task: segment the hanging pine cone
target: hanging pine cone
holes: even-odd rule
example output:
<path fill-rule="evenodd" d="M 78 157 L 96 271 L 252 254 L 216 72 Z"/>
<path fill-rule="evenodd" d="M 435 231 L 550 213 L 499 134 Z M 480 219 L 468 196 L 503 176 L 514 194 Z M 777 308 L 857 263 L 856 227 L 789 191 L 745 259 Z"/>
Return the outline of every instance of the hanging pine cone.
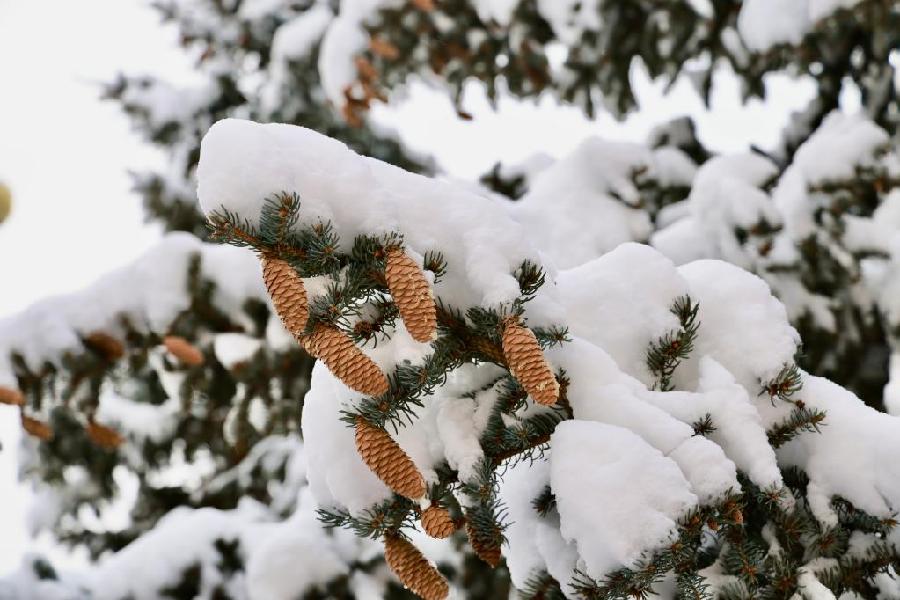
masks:
<path fill-rule="evenodd" d="M 123 357 L 125 353 L 125 348 L 121 342 L 107 333 L 101 331 L 97 331 L 90 334 L 84 338 L 84 343 L 87 347 L 101 355 L 107 362 L 114 362 Z"/>
<path fill-rule="evenodd" d="M 457 528 L 448 510 L 434 503 L 422 512 L 420 520 L 424 530 L 429 536 L 440 539 L 449 537 Z"/>
<path fill-rule="evenodd" d="M 412 0 L 412 4 L 417 8 L 425 12 L 429 12 L 435 9 L 435 5 L 434 0 Z"/>
<path fill-rule="evenodd" d="M 466 531 L 470 544 L 478 557 L 492 567 L 496 567 L 499 563 L 501 559 L 501 549 L 495 536 L 486 537 L 479 534 L 477 530 L 472 526 L 470 521 L 466 521 Z"/>
<path fill-rule="evenodd" d="M 46 441 L 53 437 L 53 431 L 49 424 L 37 419 L 21 414 L 21 423 L 24 430 L 30 435 L 41 440 Z"/>
<path fill-rule="evenodd" d="M 297 338 L 303 335 L 309 315 L 308 302 L 303 282 L 293 267 L 287 262 L 281 259 L 272 257 L 262 257 L 262 264 L 264 281 L 269 294 L 273 301 L 274 306 L 286 329 Z"/>
<path fill-rule="evenodd" d="M 370 396 L 379 396 L 389 391 L 389 384 L 386 376 L 375 363 L 358 348 L 348 336 L 334 326 L 318 324 L 310 335 L 303 338 L 303 345 L 310 354 L 322 360 L 332 373 L 351 389 Z"/>
<path fill-rule="evenodd" d="M 86 432 L 88 437 L 93 443 L 102 448 L 110 450 L 117 448 L 123 443 L 124 439 L 117 431 L 109 427 L 90 420 L 86 428 Z"/>
<path fill-rule="evenodd" d="M 168 352 L 178 359 L 182 363 L 189 366 L 198 366 L 204 363 L 204 357 L 201 351 L 184 338 L 179 336 L 170 335 L 165 337 L 163 343 Z"/>
<path fill-rule="evenodd" d="M 23 394 L 19 390 L 3 386 L 0 386 L 0 404 L 13 405 L 21 406 L 25 403 Z"/>
<path fill-rule="evenodd" d="M 443 600 L 449 596 L 449 587 L 447 582 L 437 569 L 429 562 L 415 546 L 405 539 L 395 535 L 390 535 L 385 538 L 385 561 L 401 582 L 410 590 L 425 600 Z"/>
<path fill-rule="evenodd" d="M 393 246 L 387 253 L 385 274 L 388 287 L 406 328 L 415 340 L 421 342 L 428 342 L 433 339 L 436 331 L 436 309 L 431 289 L 421 269 L 402 249 Z"/>
<path fill-rule="evenodd" d="M 529 395 L 538 403 L 544 405 L 552 405 L 556 403 L 559 397 L 559 385 L 549 365 L 544 357 L 543 353 L 533 332 L 519 323 L 517 319 L 511 318 L 505 322 L 502 337 L 502 348 L 512 374 Z"/>
<path fill-rule="evenodd" d="M 425 496 L 426 488 L 424 478 L 408 455 L 390 436 L 387 432 L 358 416 L 355 429 L 356 446 L 359 454 L 368 467 L 393 491 L 412 500 L 416 500 Z"/>

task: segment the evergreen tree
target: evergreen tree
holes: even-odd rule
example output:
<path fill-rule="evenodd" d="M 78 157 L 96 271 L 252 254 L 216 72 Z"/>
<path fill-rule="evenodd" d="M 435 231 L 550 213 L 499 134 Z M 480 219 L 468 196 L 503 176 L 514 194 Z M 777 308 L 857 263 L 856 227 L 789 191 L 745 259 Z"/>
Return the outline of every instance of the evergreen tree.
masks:
<path fill-rule="evenodd" d="M 169 155 L 167 171 L 134 175 L 148 216 L 172 232 L 139 263 L 105 278 L 83 293 L 45 301 L 0 326 L 0 402 L 19 406 L 24 430 L 21 471 L 39 492 L 33 525 L 105 559 L 85 575 L 60 574 L 41 558 L 29 558 L 3 589 L 22 597 L 52 589 L 72 597 L 273 598 L 410 597 L 397 581 L 424 597 L 442 597 L 448 584 L 472 598 L 506 597 L 513 586 L 525 597 L 785 597 L 814 594 L 896 595 L 896 547 L 896 424 L 818 376 L 834 379 L 875 407 L 900 410 L 900 384 L 888 382 L 888 356 L 900 337 L 896 134 L 898 107 L 892 54 L 900 44 L 900 11 L 885 0 L 786 9 L 765 0 L 694 2 L 413 1 L 370 3 L 179 0 L 158 5 L 165 20 L 175 23 L 205 82 L 188 90 L 146 77 L 122 76 L 105 91 L 131 115 L 138 132 Z M 201 151 L 201 139 L 215 122 L 227 117 L 302 125 L 408 171 L 429 173 L 433 167 L 368 122 L 367 108 L 418 75 L 445 82 L 463 114 L 463 85 L 474 77 L 492 96 L 552 94 L 593 114 L 599 105 L 620 115 L 638 109 L 628 74 L 637 60 L 654 79 L 691 78 L 708 100 L 715 72 L 727 64 L 752 96 L 765 96 L 764 75 L 779 70 L 812 77 L 819 93 L 773 151 L 716 157 L 701 145 L 688 119 L 661 125 L 644 145 L 588 139 L 568 158 L 497 166 L 481 180 L 486 189 L 517 202 L 489 203 L 481 195 L 367 162 L 309 131 L 222 124 Z M 128 527 L 111 529 L 84 514 L 108 512 L 128 484 L 137 487 Z M 854 84 L 862 93 L 865 116 L 834 115 L 842 90 Z M 706 258 L 721 258 L 761 276 L 781 302 L 756 278 Z M 262 276 L 252 253 L 207 243 L 211 239 L 253 249 L 262 259 Z M 194 192 L 201 156 L 200 183 L 205 215 L 198 209 Z M 649 242 L 656 251 L 623 242 Z"/>

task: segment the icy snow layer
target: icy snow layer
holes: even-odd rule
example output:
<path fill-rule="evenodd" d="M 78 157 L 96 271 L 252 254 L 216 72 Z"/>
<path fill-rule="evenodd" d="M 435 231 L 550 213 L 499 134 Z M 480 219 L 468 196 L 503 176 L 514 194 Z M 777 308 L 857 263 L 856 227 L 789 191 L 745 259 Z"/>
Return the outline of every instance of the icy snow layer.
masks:
<path fill-rule="evenodd" d="M 585 262 L 560 254 L 573 268 L 548 274 L 547 289 L 529 304 L 529 313 L 568 327 L 573 340 L 545 352 L 553 367 L 564 369 L 571 381 L 566 392 L 576 419 L 556 429 L 548 461 L 518 465 L 505 476 L 500 495 L 514 517 L 505 551 L 514 581 L 520 585 L 535 571 L 545 570 L 566 583 L 579 567 L 598 577 L 666 544 L 685 510 L 738 490 L 738 469 L 762 488 L 782 486 L 779 466 L 799 465 L 810 474 L 819 517 L 831 519 L 826 501 L 837 494 L 881 517 L 900 506 L 900 493 L 887 453 L 900 451 L 900 421 L 872 411 L 843 389 L 805 375 L 804 403 L 835 415 L 820 434 L 801 436 L 775 453 L 767 441 L 765 430 L 786 417 L 792 406 L 759 393 L 794 357 L 800 339 L 763 279 L 718 260 L 693 261 L 679 267 L 652 248 L 628 243 Z M 434 289 L 441 300 L 466 307 L 512 300 L 519 290 L 508 274 L 525 257 L 537 261 L 542 254 L 528 243 L 544 239 L 519 224 L 494 199 L 357 156 L 341 144 L 302 128 L 227 120 L 215 126 L 204 140 L 200 166 L 200 198 L 207 213 L 222 206 L 254 221 L 265 198 L 283 190 L 301 194 L 303 224 L 328 218 L 347 244 L 355 234 L 401 232 L 415 256 L 431 249 L 443 252 L 450 266 L 445 280 Z M 429 481 L 436 465 L 446 460 L 466 481 L 482 453 L 478 440 L 497 394 L 491 384 L 500 372 L 491 365 L 467 365 L 451 373 L 448 383 L 418 409 L 414 423 L 393 435 Z M 361 399 L 319 364 L 314 371 L 303 424 L 310 465 L 310 488 L 319 505 L 342 507 L 356 514 L 389 496 L 388 488 L 366 468 L 356 453 L 352 430 L 339 421 L 341 411 Z M 754 156 L 716 160 L 697 176 L 697 188 L 712 196 L 723 189 L 737 192 L 746 204 L 731 206 L 727 218 L 748 224 L 761 210 L 771 220 L 776 216 L 759 187 L 775 173 L 771 164 Z M 652 391 L 654 376 L 646 366 L 646 347 L 680 326 L 670 309 L 676 299 L 688 295 L 699 304 L 700 329 L 693 354 L 675 370 L 676 392 Z M 422 351 L 401 330 L 377 349 L 379 364 L 396 363 L 401 356 L 415 362 Z M 558 517 L 539 517 L 530 507 L 531 500 L 549 483 L 560 507 Z M 691 424 L 709 413 L 717 429 L 709 438 L 695 436 Z M 568 167 L 553 166 L 544 175 L 561 186 Z M 837 453 L 852 451 L 851 469 L 836 468 Z M 630 192 L 625 178 L 608 178 L 622 195 Z M 857 473 L 871 473 L 860 485 Z"/>
<path fill-rule="evenodd" d="M 819 20 L 826 18 L 839 9 L 853 7 L 860 0 L 744 0 L 738 18 L 738 31 L 749 49 L 759 52 L 763 52 L 779 44 L 797 45 Z"/>
<path fill-rule="evenodd" d="M 115 337 L 122 334 L 122 317 L 126 318 L 137 330 L 164 334 L 175 317 L 190 306 L 190 296 L 187 289 L 187 267 L 193 255 L 201 255 L 201 275 L 216 282 L 215 304 L 229 314 L 239 314 L 246 299 L 268 300 L 254 255 L 230 247 L 204 244 L 189 234 L 171 233 L 132 265 L 110 273 L 80 292 L 49 298 L 36 303 L 21 313 L 0 321 L 0 385 L 17 386 L 10 357 L 12 353 L 21 354 L 30 369 L 37 370 L 46 362 L 58 365 L 65 352 L 84 352 L 81 337 L 100 330 Z"/>

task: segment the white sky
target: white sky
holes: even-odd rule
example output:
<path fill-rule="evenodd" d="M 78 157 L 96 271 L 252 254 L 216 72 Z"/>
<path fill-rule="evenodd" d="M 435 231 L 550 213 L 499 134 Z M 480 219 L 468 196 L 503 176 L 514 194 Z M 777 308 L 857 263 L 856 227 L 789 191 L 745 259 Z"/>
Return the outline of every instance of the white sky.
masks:
<path fill-rule="evenodd" d="M 11 218 L 0 227 L 0 317 L 17 313 L 38 298 L 83 287 L 111 268 L 129 263 L 160 235 L 156 229 L 143 224 L 139 199 L 132 193 L 126 171 L 160 164 L 161 157 L 129 132 L 128 123 L 113 103 L 100 103 L 98 83 L 109 80 L 118 72 L 164 74 L 175 82 L 190 78 L 190 66 L 176 47 L 176 32 L 160 27 L 155 13 L 141 0 L 0 0 L 0 178 L 13 189 L 14 209 Z M 771 100 L 764 106 L 757 102 L 741 107 L 736 81 L 727 77 L 719 78 L 712 111 L 707 111 L 687 84 L 679 84 L 668 96 L 639 77 L 642 105 L 651 107 L 621 124 L 605 115 L 590 123 L 575 109 L 554 107 L 548 100 L 536 104 L 502 100 L 498 112 L 491 111 L 481 93 L 470 93 L 466 108 L 476 117 L 473 122 L 461 122 L 442 93 L 417 86 L 397 108 L 375 110 L 378 121 L 398 128 L 410 147 L 434 155 L 450 174 L 471 179 L 487 170 L 498 158 L 512 163 L 541 151 L 560 157 L 589 134 L 640 142 L 653 125 L 678 115 L 693 114 L 698 121 L 702 140 L 721 151 L 742 150 L 750 143 L 773 146 L 791 111 L 804 107 L 812 87 L 776 77 L 770 84 Z M 15 448 L 19 433 L 14 409 L 0 407 L 0 576 L 16 566 L 28 544 L 23 517 L 32 498 L 15 481 Z"/>

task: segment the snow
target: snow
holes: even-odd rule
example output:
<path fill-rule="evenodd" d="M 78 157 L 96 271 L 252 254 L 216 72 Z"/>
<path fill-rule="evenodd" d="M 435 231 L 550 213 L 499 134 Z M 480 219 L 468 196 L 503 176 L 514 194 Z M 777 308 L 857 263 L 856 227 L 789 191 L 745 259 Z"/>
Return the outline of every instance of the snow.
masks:
<path fill-rule="evenodd" d="M 632 179 L 636 171 L 650 167 L 653 157 L 645 147 L 636 144 L 614 143 L 597 138 L 588 138 L 572 154 L 548 167 L 536 175 L 527 194 L 519 201 L 508 206 L 509 213 L 524 226 L 526 233 L 560 269 L 576 266 L 607 252 L 624 242 L 648 239 L 652 228 L 646 212 L 635 209 L 641 195 Z"/>
<path fill-rule="evenodd" d="M 187 288 L 187 267 L 192 255 L 201 255 L 201 275 L 218 283 L 213 301 L 227 313 L 236 313 L 247 299 L 268 301 L 259 274 L 259 265 L 253 256 L 236 248 L 204 244 L 189 234 L 173 233 L 166 236 L 133 264 L 110 273 L 82 291 L 43 300 L 36 303 L 22 313 L 0 321 L 0 385 L 16 386 L 10 358 L 13 352 L 21 355 L 30 369 L 39 370 L 44 363 L 58 364 L 66 352 L 83 352 L 80 336 L 100 331 L 116 337 L 122 337 L 122 317 L 140 331 L 164 334 L 175 317 L 190 306 L 190 298 Z"/>
<path fill-rule="evenodd" d="M 835 12 L 843 8 L 852 8 L 861 0 L 744 0 L 738 18 L 738 30 L 747 46 L 753 51 L 763 52 L 779 44 L 798 45 L 806 34 L 821 20 L 831 16 Z"/>
<path fill-rule="evenodd" d="M 767 284 L 760 278 L 726 262 L 714 260 L 701 260 L 679 267 L 678 272 L 688 281 L 690 297 L 699 304 L 699 320 L 701 324 L 693 353 L 679 368 L 675 375 L 676 385 L 683 389 L 693 389 L 699 377 L 699 357 L 710 356 L 733 374 L 737 382 L 754 394 L 760 389 L 760 383 L 772 380 L 785 364 L 792 364 L 800 341 L 799 335 L 789 322 L 785 308 L 772 294 Z"/>
<path fill-rule="evenodd" d="M 627 242 L 598 258 L 559 273 L 556 283 L 561 303 L 565 306 L 570 332 L 605 349 L 615 361 L 618 367 L 649 386 L 653 384 L 654 377 L 647 367 L 646 356 L 648 345 L 670 332 L 677 331 L 680 325 L 676 317 L 670 310 L 673 302 L 688 293 L 688 285 L 677 272 L 671 261 L 648 246 Z M 633 292 L 638 289 L 643 290 L 639 295 Z"/>
<path fill-rule="evenodd" d="M 687 482 L 675 463 L 665 457 L 627 429 L 591 422 L 572 421 L 561 423 L 552 436 L 551 487 L 555 491 L 560 519 L 560 531 L 564 539 L 574 542 L 587 574 L 598 579 L 620 567 L 634 565 L 645 553 L 660 549 L 674 537 L 677 520 L 697 504 L 697 497 L 689 491 Z"/>
<path fill-rule="evenodd" d="M 198 193 L 203 210 L 208 213 L 224 208 L 257 223 L 262 200 L 278 192 L 293 191 L 301 197 L 300 227 L 322 221 L 331 221 L 343 245 L 349 245 L 357 235 L 402 231 L 407 247 L 420 254 L 432 249 L 460 248 L 458 252 L 447 253 L 448 273 L 435 287 L 435 293 L 456 309 L 507 304 L 519 296 L 519 286 L 512 274 L 525 258 L 540 263 L 538 253 L 527 244 L 525 231 L 506 215 L 502 206 L 450 184 L 403 171 L 378 160 L 361 157 L 341 143 L 306 128 L 277 124 L 262 125 L 228 118 L 215 124 L 203 138 L 198 175 Z M 360 202 L 360 190 L 365 190 L 365 201 Z"/>
<path fill-rule="evenodd" d="M 809 139 L 796 152 L 793 165 L 802 172 L 806 181 L 812 184 L 848 178 L 854 176 L 857 166 L 865 166 L 869 163 L 874 152 L 887 144 L 889 138 L 887 133 L 862 115 L 847 115 L 837 112 L 828 115 L 821 125 Z"/>
<path fill-rule="evenodd" d="M 826 524 L 836 524 L 836 518 L 830 505 L 832 496 L 839 496 L 851 502 L 858 508 L 880 518 L 888 518 L 900 508 L 900 467 L 895 458 L 900 450 L 900 419 L 877 411 L 865 405 L 850 392 L 823 378 L 804 374 L 800 399 L 809 406 L 826 411 L 826 420 L 821 434 L 798 436 L 778 451 L 779 459 L 781 465 L 801 467 L 811 480 L 807 492 L 813 512 L 819 520 Z"/>
<path fill-rule="evenodd" d="M 761 52 L 779 44 L 798 45 L 811 25 L 808 4 L 808 0 L 747 0 L 742 4 L 738 19 L 738 30 L 743 40 L 751 50 Z"/>
<path fill-rule="evenodd" d="M 318 504 L 324 507 L 338 506 L 347 509 L 351 514 L 358 515 L 367 508 L 390 497 L 390 491 L 362 460 L 356 451 L 354 430 L 340 420 L 340 411 L 358 395 L 333 376 L 321 362 L 317 362 L 313 369 L 310 389 L 305 396 L 302 424 L 302 431 L 309 464 L 315 466 L 308 474 L 310 489 Z"/>

